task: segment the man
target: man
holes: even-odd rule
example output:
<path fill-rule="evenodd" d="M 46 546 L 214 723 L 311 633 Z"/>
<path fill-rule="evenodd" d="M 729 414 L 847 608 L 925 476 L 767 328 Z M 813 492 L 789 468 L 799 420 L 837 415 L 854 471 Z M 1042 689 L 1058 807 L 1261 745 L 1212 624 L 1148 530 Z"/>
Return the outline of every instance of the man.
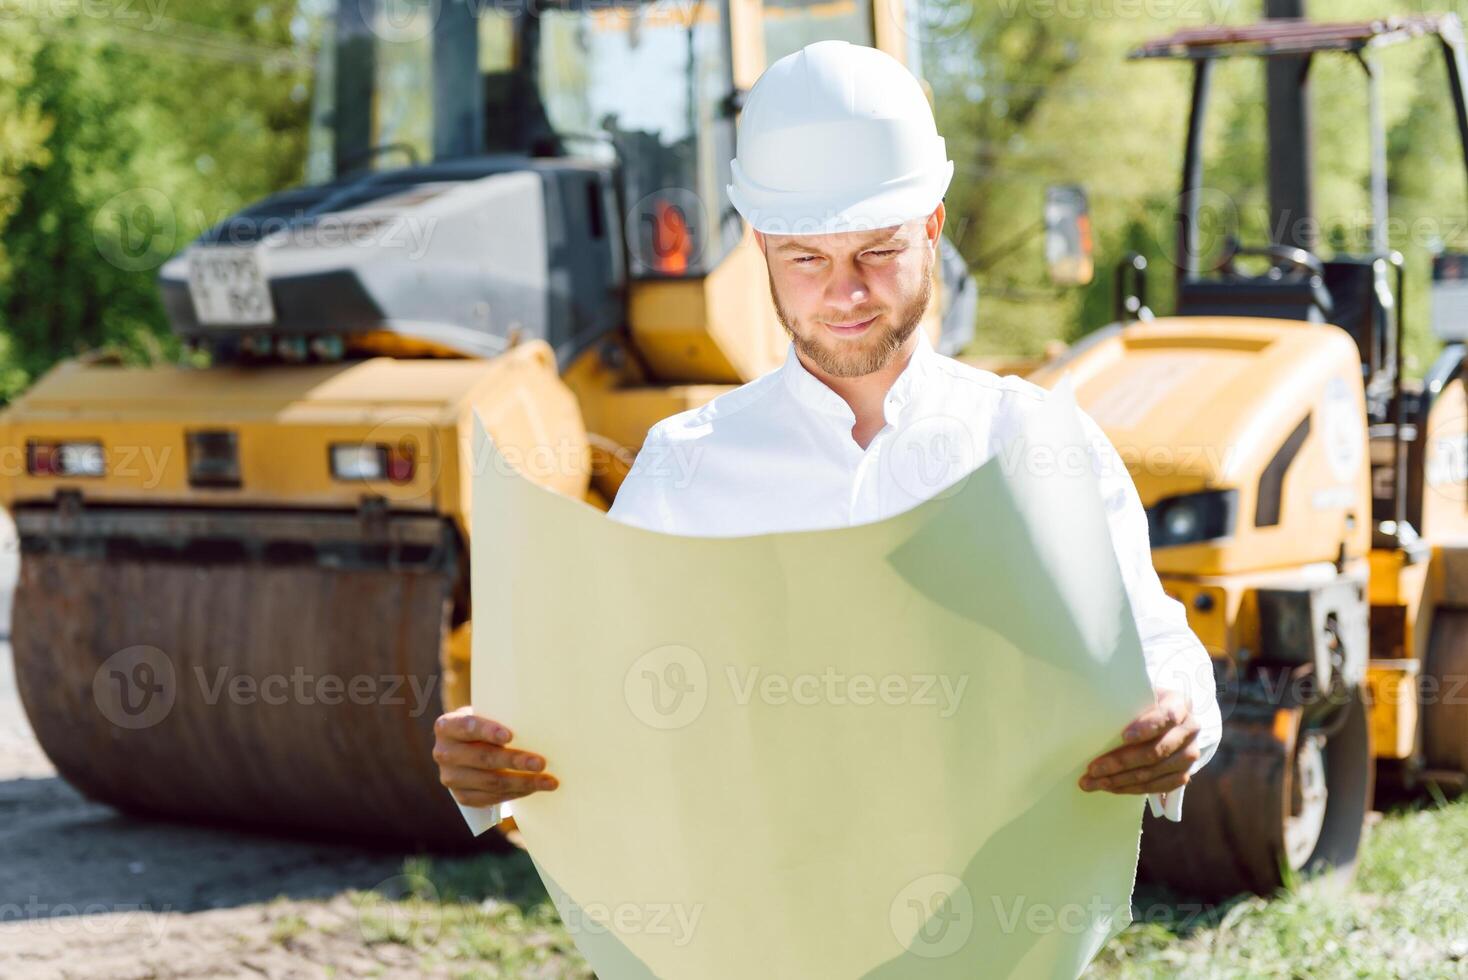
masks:
<path fill-rule="evenodd" d="M 729 193 L 765 256 L 776 313 L 793 340 L 783 366 L 700 407 L 654 425 L 609 514 L 616 520 L 677 535 L 736 535 L 842 526 L 883 519 L 942 492 L 1003 448 L 1048 392 L 1032 383 L 967 366 L 937 353 L 919 323 L 927 307 L 945 213 L 942 199 L 954 170 L 920 84 L 903 66 L 882 51 L 823 40 L 772 64 L 751 91 L 744 109 Z M 1216 749 L 1221 725 L 1209 657 L 1188 626 L 1183 605 L 1166 595 L 1151 563 L 1146 516 L 1134 485 L 1113 446 L 1090 417 L 1081 412 L 1126 592 L 1135 616 L 1157 702 L 1125 727 L 1122 746 L 1094 758 L 1079 783 L 1082 790 L 1149 795 L 1154 814 L 1180 820 L 1183 788 Z M 507 815 L 506 801 L 558 786 L 543 757 L 515 746 L 507 728 L 466 708 L 437 719 L 435 755 L 443 780 L 478 833 Z"/>

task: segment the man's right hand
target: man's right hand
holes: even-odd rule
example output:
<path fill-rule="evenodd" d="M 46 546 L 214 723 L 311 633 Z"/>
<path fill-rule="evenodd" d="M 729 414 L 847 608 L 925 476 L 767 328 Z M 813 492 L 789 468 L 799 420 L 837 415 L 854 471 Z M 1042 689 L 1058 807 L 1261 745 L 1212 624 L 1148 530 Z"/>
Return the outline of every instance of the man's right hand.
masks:
<path fill-rule="evenodd" d="M 525 796 L 536 791 L 554 790 L 558 785 L 556 778 L 545 772 L 545 759 L 538 754 L 508 747 L 513 736 L 507 727 L 495 721 L 472 713 L 472 708 L 466 706 L 441 716 L 435 722 L 436 741 L 432 755 L 440 770 L 440 780 L 460 804 L 472 807 L 486 807 Z"/>

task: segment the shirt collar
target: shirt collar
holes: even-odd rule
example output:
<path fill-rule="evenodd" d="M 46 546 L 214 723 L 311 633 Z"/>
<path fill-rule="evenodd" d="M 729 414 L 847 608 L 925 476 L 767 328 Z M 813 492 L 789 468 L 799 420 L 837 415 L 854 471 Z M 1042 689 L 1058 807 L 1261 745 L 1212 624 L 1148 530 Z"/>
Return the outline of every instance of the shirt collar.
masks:
<path fill-rule="evenodd" d="M 803 405 L 821 413 L 835 416 L 854 424 L 855 416 L 844 399 L 806 369 L 797 356 L 793 341 L 788 347 L 785 361 L 781 370 L 786 386 Z M 926 330 L 921 326 L 917 329 L 918 343 L 908 363 L 893 384 L 884 401 L 884 412 L 887 422 L 895 424 L 903 407 L 911 401 L 915 385 L 921 377 L 928 373 L 938 355 Z"/>

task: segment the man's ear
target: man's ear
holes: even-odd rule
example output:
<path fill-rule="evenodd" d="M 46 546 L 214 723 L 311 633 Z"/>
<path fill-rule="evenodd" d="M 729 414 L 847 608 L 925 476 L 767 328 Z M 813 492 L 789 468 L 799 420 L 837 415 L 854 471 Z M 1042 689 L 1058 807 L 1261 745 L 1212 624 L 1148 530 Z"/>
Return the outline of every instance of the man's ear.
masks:
<path fill-rule="evenodd" d="M 936 249 L 945 222 L 946 214 L 944 203 L 940 200 L 936 208 L 927 218 L 925 230 L 931 245 Z"/>
<path fill-rule="evenodd" d="M 752 230 L 753 237 L 757 245 L 762 253 L 766 251 L 765 238 L 764 234 L 757 230 Z"/>

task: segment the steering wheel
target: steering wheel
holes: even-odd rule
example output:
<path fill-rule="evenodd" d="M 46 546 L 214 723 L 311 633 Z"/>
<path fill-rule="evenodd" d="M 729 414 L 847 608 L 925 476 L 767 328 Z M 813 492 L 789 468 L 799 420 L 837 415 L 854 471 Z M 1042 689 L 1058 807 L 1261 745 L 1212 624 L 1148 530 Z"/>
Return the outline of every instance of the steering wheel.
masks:
<path fill-rule="evenodd" d="M 1285 245 L 1243 246 L 1237 239 L 1230 237 L 1225 247 L 1225 253 L 1219 265 L 1220 271 L 1233 278 L 1242 277 L 1235 264 L 1235 259 L 1240 256 L 1255 256 L 1269 258 L 1273 263 L 1267 275 L 1271 279 L 1282 280 L 1287 277 L 1323 278 L 1324 272 L 1322 259 L 1306 249 Z"/>

